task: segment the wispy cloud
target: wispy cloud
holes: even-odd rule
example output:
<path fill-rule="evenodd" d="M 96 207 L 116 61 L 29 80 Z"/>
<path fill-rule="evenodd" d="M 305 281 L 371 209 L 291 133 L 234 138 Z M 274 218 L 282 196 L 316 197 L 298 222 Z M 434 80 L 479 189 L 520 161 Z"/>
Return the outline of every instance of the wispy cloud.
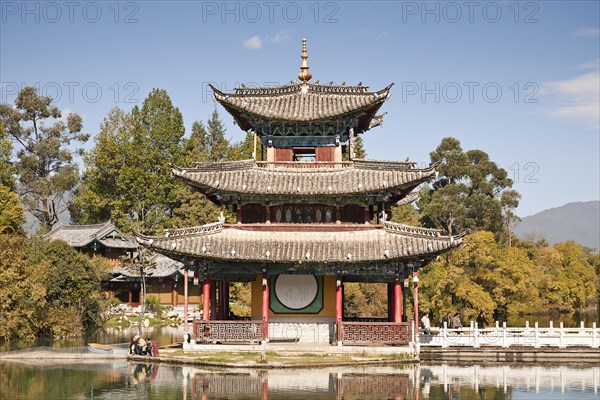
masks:
<path fill-rule="evenodd" d="M 290 39 L 290 32 L 292 31 L 286 30 L 277 33 L 273 35 L 268 35 L 265 37 L 265 41 L 273 43 L 281 43 L 286 41 Z"/>
<path fill-rule="evenodd" d="M 544 110 L 547 115 L 554 118 L 576 122 L 584 125 L 590 128 L 597 129 L 600 125 L 600 76 L 597 63 L 593 71 L 589 72 L 573 77 L 562 80 L 553 81 L 543 84 L 541 93 L 546 96 L 554 105 Z"/>
<path fill-rule="evenodd" d="M 261 37 L 260 35 L 255 35 L 251 37 L 243 39 L 242 42 L 243 46 L 247 49 L 253 50 L 257 50 L 261 48 L 266 44 L 277 44 L 282 43 L 288 41 L 291 37 L 290 33 L 293 32 L 289 30 L 285 30 L 271 35 L 266 35 Z"/>
<path fill-rule="evenodd" d="M 262 46 L 262 41 L 260 37 L 261 36 L 256 35 L 249 38 L 243 39 L 242 42 L 243 46 L 247 49 L 252 50 L 257 50 L 261 48 Z"/>
<path fill-rule="evenodd" d="M 596 60 L 591 60 L 578 65 L 577 68 L 578 69 L 588 70 L 591 69 L 600 69 L 600 59 L 594 59 Z"/>
<path fill-rule="evenodd" d="M 600 29 L 596 28 L 579 28 L 574 34 L 574 36 L 579 37 L 600 37 Z"/>

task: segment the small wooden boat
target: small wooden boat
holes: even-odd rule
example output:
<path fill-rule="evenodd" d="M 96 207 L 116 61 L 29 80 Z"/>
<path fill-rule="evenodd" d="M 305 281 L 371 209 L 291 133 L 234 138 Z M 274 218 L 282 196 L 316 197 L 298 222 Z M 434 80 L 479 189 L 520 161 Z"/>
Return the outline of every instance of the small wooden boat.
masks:
<path fill-rule="evenodd" d="M 117 345 L 108 345 L 96 343 L 89 343 L 88 348 L 90 352 L 99 354 L 122 355 L 128 355 L 127 343 L 124 347 Z"/>

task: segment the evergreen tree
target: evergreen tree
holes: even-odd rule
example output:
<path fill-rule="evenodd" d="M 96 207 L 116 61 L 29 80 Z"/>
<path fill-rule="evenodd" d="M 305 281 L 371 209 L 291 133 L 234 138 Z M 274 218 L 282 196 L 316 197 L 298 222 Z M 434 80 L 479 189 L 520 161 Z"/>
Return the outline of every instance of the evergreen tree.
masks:
<path fill-rule="evenodd" d="M 432 185 L 421 190 L 418 205 L 420 212 L 420 220 L 424 226 L 442 228 L 450 234 L 454 234 L 461 230 L 468 229 L 474 232 L 480 230 L 492 231 L 498 237 L 505 236 L 506 225 L 502 210 L 514 209 L 518 204 L 518 195 L 515 191 L 507 192 L 512 186 L 512 180 L 508 178 L 507 172 L 490 160 L 488 154 L 480 150 L 463 151 L 458 140 L 454 138 L 444 138 L 436 149 L 430 155 L 432 163 L 438 163 L 439 178 Z"/>
<path fill-rule="evenodd" d="M 177 193 L 180 183 L 171 177 L 171 163 L 181 159 L 182 141 L 184 133 L 183 118 L 178 109 L 173 106 L 166 90 L 154 89 L 145 100 L 141 108 L 134 107 L 131 113 L 127 115 L 117 109 L 112 111 L 102 125 L 102 130 L 96 139 L 96 146 L 85 158 L 86 174 L 76 197 L 77 206 L 72 209 L 76 222 L 105 220 L 109 217 L 114 219 L 118 226 L 126 231 L 135 230 L 146 233 L 155 233 L 172 225 L 173 209 L 178 203 Z"/>
<path fill-rule="evenodd" d="M 43 229 L 50 229 L 58 220 L 58 215 L 67 209 L 71 201 L 72 191 L 79 182 L 78 166 L 73 162 L 73 155 L 81 150 L 72 151 L 69 146 L 73 143 L 85 143 L 90 136 L 82 133 L 82 118 L 76 114 L 68 114 L 65 122 L 61 120 L 61 111 L 56 107 L 51 105 L 52 101 L 51 97 L 39 96 L 34 87 L 25 87 L 18 93 L 14 108 L 7 104 L 0 105 L 0 123 L 20 148 L 17 154 L 16 171 L 19 177 L 21 197 L 27 210 L 37 218 Z M 55 120 L 51 125 L 47 125 L 48 120 Z"/>
<path fill-rule="evenodd" d="M 216 108 L 211 115 L 210 119 L 208 120 L 207 129 L 208 134 L 207 137 L 207 147 L 209 154 L 209 161 L 224 161 L 228 159 L 230 147 L 230 143 L 225 137 L 226 130 L 224 127 L 223 123 L 220 119 Z"/>
<path fill-rule="evenodd" d="M 237 146 L 235 150 L 231 148 L 230 143 L 225 138 L 225 129 L 216 109 L 212 114 L 207 125 L 207 130 L 201 121 L 196 121 L 192 127 L 192 134 L 189 139 L 185 140 L 183 146 L 183 154 L 179 163 L 187 167 L 191 166 L 193 162 L 224 161 L 242 154 L 241 147 Z M 224 212 L 227 221 L 232 222 L 236 219 L 225 209 L 216 205 L 209 200 L 200 192 L 186 184 L 181 184 L 177 191 L 178 203 L 174 210 L 174 217 L 173 225 L 178 227 L 197 226 L 217 221 L 220 213 Z"/>

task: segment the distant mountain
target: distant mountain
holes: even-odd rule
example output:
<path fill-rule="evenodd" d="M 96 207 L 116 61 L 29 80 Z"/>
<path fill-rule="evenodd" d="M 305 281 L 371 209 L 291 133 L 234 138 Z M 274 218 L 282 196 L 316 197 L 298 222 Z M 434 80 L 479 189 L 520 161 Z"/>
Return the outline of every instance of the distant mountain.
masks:
<path fill-rule="evenodd" d="M 573 240 L 582 245 L 600 250 L 600 201 L 589 201 L 587 202 L 579 202 L 569 203 L 563 206 L 542 211 L 534 215 L 522 218 L 522 220 L 514 229 L 515 234 L 520 238 L 525 239 L 539 238 L 541 236 L 545 238 L 552 244 L 569 240 Z"/>

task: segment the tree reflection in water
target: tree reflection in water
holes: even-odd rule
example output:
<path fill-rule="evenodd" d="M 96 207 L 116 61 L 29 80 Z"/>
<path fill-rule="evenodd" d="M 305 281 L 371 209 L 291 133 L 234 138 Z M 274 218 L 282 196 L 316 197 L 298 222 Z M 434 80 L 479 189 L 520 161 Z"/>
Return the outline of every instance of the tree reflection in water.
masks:
<path fill-rule="evenodd" d="M 538 399 L 596 398 L 600 393 L 600 367 L 596 365 L 568 365 L 476 364 L 427 364 L 396 366 L 377 366 L 306 369 L 290 369 L 280 368 L 266 370 L 244 369 L 219 370 L 189 366 L 183 367 L 147 363 L 109 362 L 80 362 L 53 360 L 28 362 L 3 360 L 0 364 L 0 398 L 21 399 L 67 399 L 71 398 L 118 399 L 178 399 L 189 400 L 219 398 L 272 399 L 278 398 L 367 399 L 508 399 L 515 397 Z"/>

